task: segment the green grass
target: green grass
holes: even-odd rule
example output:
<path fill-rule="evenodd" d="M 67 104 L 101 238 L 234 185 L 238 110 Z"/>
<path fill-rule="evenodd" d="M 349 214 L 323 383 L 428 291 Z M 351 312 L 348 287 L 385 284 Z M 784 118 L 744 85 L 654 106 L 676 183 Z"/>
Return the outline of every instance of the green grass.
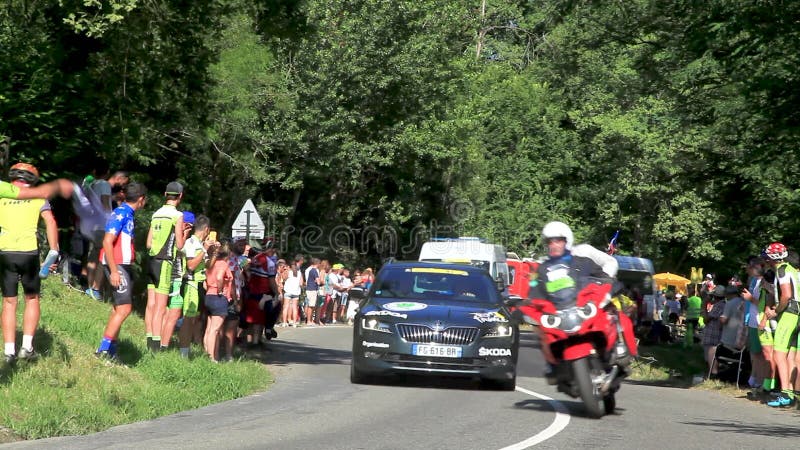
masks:
<path fill-rule="evenodd" d="M 133 313 L 126 321 L 120 334 L 120 357 L 127 366 L 108 366 L 93 356 L 112 306 L 90 300 L 86 296 L 65 287 L 55 280 L 49 279 L 43 283 L 42 318 L 34 340 L 34 347 L 42 356 L 34 363 L 19 362 L 15 367 L 3 367 L 0 371 L 0 423 L 19 437 L 30 439 L 95 432 L 117 425 L 149 419 L 244 396 L 266 388 L 273 381 L 265 366 L 257 361 L 240 361 L 217 365 L 201 355 L 202 351 L 199 347 L 192 348 L 193 360 L 182 359 L 176 351 L 152 355 L 145 348 L 144 324 L 142 318 Z M 18 331 L 21 327 L 21 304 L 18 313 Z"/>
<path fill-rule="evenodd" d="M 706 370 L 707 366 L 703 358 L 702 348 L 698 346 L 684 348 L 682 344 L 661 344 L 663 345 L 639 346 L 639 358 L 633 365 L 632 380 L 662 384 L 669 384 L 689 387 L 691 385 L 693 375 L 702 375 Z"/>

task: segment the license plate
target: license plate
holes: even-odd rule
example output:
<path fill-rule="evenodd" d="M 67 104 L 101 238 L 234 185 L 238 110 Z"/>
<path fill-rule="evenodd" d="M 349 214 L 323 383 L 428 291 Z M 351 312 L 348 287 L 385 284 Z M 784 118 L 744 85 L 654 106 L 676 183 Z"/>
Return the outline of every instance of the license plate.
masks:
<path fill-rule="evenodd" d="M 460 358 L 462 355 L 462 348 L 455 346 L 444 346 L 424 345 L 416 344 L 412 346 L 412 354 L 418 356 Z"/>

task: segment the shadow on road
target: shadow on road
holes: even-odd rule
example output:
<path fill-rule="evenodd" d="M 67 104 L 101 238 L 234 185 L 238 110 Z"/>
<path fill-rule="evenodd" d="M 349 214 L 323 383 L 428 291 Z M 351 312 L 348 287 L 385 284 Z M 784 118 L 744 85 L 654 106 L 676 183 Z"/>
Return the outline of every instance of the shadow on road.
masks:
<path fill-rule="evenodd" d="M 286 366 L 299 363 L 304 364 L 318 365 L 333 364 L 342 364 L 349 365 L 351 360 L 352 355 L 351 351 L 336 350 L 309 345 L 296 342 L 273 341 L 270 342 L 265 350 L 252 350 L 247 352 L 248 357 L 259 360 L 266 364 L 280 366 Z"/>
<path fill-rule="evenodd" d="M 759 435 L 767 437 L 800 437 L 800 427 L 794 427 L 781 424 L 772 425 L 758 424 L 749 424 L 736 421 L 720 421 L 708 420 L 710 421 L 686 422 L 680 422 L 686 425 L 706 427 L 716 432 L 727 433 L 735 433 L 751 435 Z"/>
<path fill-rule="evenodd" d="M 433 376 L 429 376 L 410 374 L 398 374 L 380 379 L 373 384 L 382 385 L 389 385 L 393 387 L 408 388 L 425 388 L 455 390 L 482 390 L 480 383 L 477 379 L 466 377 L 444 377 L 439 375 Z"/>
<path fill-rule="evenodd" d="M 539 399 L 527 399 L 515 403 L 514 407 L 518 409 L 524 409 L 551 413 L 553 411 L 553 407 L 547 401 Z M 572 417 L 585 418 L 590 418 L 582 402 L 573 400 L 569 400 L 555 399 L 560 403 L 566 407 Z M 624 413 L 625 409 L 617 407 L 613 415 L 620 415 Z"/>

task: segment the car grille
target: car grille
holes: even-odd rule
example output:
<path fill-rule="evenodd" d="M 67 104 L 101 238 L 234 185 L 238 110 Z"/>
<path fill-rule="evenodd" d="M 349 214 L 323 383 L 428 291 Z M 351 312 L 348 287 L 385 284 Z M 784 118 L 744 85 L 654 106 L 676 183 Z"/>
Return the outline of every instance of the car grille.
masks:
<path fill-rule="evenodd" d="M 450 327 L 438 332 L 427 326 L 420 325 L 398 324 L 397 327 L 400 337 L 407 342 L 414 343 L 421 343 L 425 344 L 432 343 L 450 345 L 468 345 L 474 341 L 478 335 L 478 328 L 472 327 Z"/>

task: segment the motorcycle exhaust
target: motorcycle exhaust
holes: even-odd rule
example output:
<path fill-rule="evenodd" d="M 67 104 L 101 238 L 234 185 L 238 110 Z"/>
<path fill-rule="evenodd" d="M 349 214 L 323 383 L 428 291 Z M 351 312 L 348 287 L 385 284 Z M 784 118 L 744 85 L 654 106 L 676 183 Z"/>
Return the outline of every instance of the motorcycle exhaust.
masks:
<path fill-rule="evenodd" d="M 619 365 L 614 365 L 611 371 L 608 375 L 600 390 L 603 394 L 607 393 L 610 388 L 612 383 L 616 377 L 619 371 Z"/>

